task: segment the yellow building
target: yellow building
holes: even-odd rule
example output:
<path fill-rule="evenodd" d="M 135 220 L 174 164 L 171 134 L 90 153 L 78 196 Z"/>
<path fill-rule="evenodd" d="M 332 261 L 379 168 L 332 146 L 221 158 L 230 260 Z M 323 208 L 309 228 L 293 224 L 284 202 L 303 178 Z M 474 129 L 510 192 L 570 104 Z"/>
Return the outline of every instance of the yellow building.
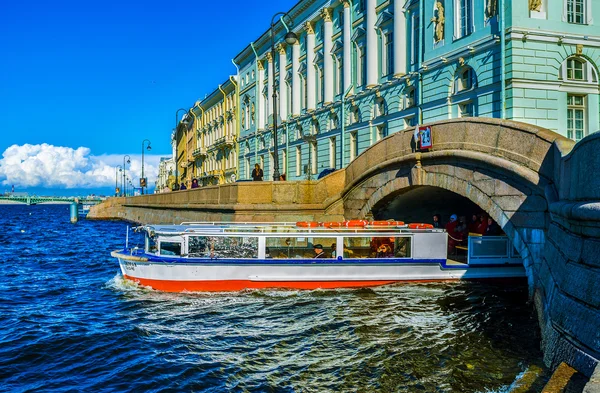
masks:
<path fill-rule="evenodd" d="M 238 93 L 237 84 L 234 79 L 230 78 L 200 102 L 197 102 L 190 112 L 191 117 L 195 120 L 193 128 L 194 140 L 189 146 L 193 146 L 191 157 L 193 164 L 189 173 L 199 180 L 200 185 L 206 186 L 234 182 L 238 179 L 237 168 L 238 146 L 237 142 L 239 117 L 237 112 L 238 104 Z"/>

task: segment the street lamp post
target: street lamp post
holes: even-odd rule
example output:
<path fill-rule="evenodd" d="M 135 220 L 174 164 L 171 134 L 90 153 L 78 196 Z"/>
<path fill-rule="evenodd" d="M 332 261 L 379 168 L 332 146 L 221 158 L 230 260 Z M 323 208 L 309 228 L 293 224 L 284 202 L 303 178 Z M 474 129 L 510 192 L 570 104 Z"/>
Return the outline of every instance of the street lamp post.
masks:
<path fill-rule="evenodd" d="M 178 146 L 177 137 L 179 129 L 178 124 L 179 126 L 179 114 L 181 111 L 188 112 L 188 110 L 183 108 L 181 108 L 176 111 L 175 122 L 175 155 L 174 159 L 175 165 L 175 180 L 174 191 L 179 189 L 178 167 Z"/>
<path fill-rule="evenodd" d="M 122 167 L 119 165 L 118 164 L 115 168 L 115 197 L 119 196 L 117 191 L 118 189 L 118 177 L 117 168 L 119 173 L 120 172 L 122 171 Z"/>
<path fill-rule="evenodd" d="M 274 163 L 273 180 L 277 182 L 280 178 L 279 165 L 278 148 L 277 125 L 277 93 L 275 77 L 275 58 L 276 54 L 275 50 L 274 31 L 275 22 L 277 17 L 281 17 L 282 19 L 286 16 L 290 16 L 284 12 L 278 12 L 273 17 L 271 23 L 271 46 L 272 70 L 269 71 L 273 73 L 273 83 L 272 87 L 273 89 L 272 93 L 273 101 L 273 129 L 274 151 Z M 294 45 L 297 41 L 297 35 L 290 31 L 283 37 L 287 44 Z M 280 70 L 280 80 L 282 77 L 284 70 Z"/>
<path fill-rule="evenodd" d="M 125 155 L 123 158 L 123 188 L 127 187 L 126 186 L 126 180 L 125 182 L 126 176 L 126 163 L 131 163 L 131 158 L 129 155 Z M 126 193 L 125 191 L 125 196 L 127 196 Z"/>
<path fill-rule="evenodd" d="M 142 154 L 141 175 L 141 179 L 143 179 L 144 180 L 140 180 L 141 194 L 144 195 L 144 187 L 146 186 L 146 182 L 144 176 L 144 147 L 146 142 L 148 142 L 147 150 L 151 150 L 150 140 L 146 139 L 145 138 L 142 142 Z"/>

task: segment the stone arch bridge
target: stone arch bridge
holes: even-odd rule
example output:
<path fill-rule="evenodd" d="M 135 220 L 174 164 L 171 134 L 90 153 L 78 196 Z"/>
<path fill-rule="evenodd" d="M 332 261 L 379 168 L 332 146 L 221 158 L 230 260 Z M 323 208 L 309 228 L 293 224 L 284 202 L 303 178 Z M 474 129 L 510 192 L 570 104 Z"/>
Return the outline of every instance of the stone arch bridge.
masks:
<path fill-rule="evenodd" d="M 431 123 L 434 148 L 427 152 L 416 150 L 413 129 L 393 134 L 373 145 L 359 156 L 346 168 L 317 181 L 241 183 L 177 192 L 128 198 L 114 198 L 92 209 L 90 216 L 97 218 L 120 218 L 138 222 L 171 223 L 185 221 L 264 221 L 335 220 L 365 218 L 384 214 L 395 200 L 412 207 L 418 206 L 430 217 L 440 205 L 428 208 L 426 194 L 438 191 L 443 198 L 467 201 L 490 215 L 503 229 L 523 258 L 526 266 L 530 290 L 539 317 L 547 363 L 554 366 L 563 360 L 589 376 L 600 358 L 600 292 L 596 288 L 600 279 L 600 165 L 600 133 L 588 137 L 576 144 L 549 130 L 517 122 L 482 118 L 467 118 Z"/>

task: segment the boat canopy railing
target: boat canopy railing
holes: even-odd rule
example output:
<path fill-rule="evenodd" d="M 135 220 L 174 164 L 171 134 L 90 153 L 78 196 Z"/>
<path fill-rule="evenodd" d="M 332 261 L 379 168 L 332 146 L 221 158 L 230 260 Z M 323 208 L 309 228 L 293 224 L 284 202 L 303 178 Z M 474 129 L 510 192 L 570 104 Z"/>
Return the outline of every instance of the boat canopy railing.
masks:
<path fill-rule="evenodd" d="M 251 234 L 272 235 L 274 236 L 282 234 L 315 235 L 315 234 L 326 235 L 336 235 L 367 234 L 374 233 L 378 235 L 388 234 L 392 235 L 437 232 L 444 232 L 444 229 L 412 229 L 405 227 L 381 227 L 347 228 L 343 227 L 339 228 L 299 228 L 291 225 L 285 226 L 236 226 L 218 227 L 213 228 L 207 227 L 196 228 L 192 227 L 183 229 L 179 231 L 165 228 L 148 227 L 153 232 L 157 234 L 171 236 L 197 234 L 206 235 L 215 235 L 219 234 L 236 235 L 247 235 Z"/>

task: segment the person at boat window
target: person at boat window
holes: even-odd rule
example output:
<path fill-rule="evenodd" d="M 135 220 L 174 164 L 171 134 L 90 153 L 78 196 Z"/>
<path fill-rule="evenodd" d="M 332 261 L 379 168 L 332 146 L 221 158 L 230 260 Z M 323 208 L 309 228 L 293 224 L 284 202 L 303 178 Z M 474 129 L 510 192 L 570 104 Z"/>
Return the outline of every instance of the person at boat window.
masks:
<path fill-rule="evenodd" d="M 499 236 L 501 233 L 501 229 L 497 223 L 495 223 L 491 217 L 487 217 L 487 226 L 486 231 L 484 235 L 487 236 Z"/>
<path fill-rule="evenodd" d="M 336 243 L 332 243 L 331 248 L 331 257 L 334 258 L 336 257 L 337 248 Z"/>
<path fill-rule="evenodd" d="M 199 186 L 199 184 L 197 179 L 195 178 L 191 180 L 193 181 L 192 182 L 191 187 L 192 189 L 200 187 Z"/>
<path fill-rule="evenodd" d="M 320 244 L 315 244 L 313 247 L 315 254 L 314 258 L 327 258 L 323 249 L 323 246 Z"/>
<path fill-rule="evenodd" d="M 255 167 L 252 172 L 252 177 L 253 181 L 263 181 L 263 177 L 264 175 L 263 171 L 258 163 L 257 164 L 256 162 Z"/>
<path fill-rule="evenodd" d="M 267 246 L 265 249 L 265 258 L 270 259 L 272 258 L 270 251 L 270 250 Z"/>
<path fill-rule="evenodd" d="M 439 214 L 434 214 L 433 219 L 433 224 L 434 228 L 442 228 L 441 217 L 441 215 Z"/>
<path fill-rule="evenodd" d="M 486 232 L 488 224 L 487 216 L 485 214 L 481 214 L 480 216 L 479 214 L 479 223 L 476 232 L 477 233 L 481 235 L 484 235 Z"/>
<path fill-rule="evenodd" d="M 185 183 L 182 182 L 179 188 L 179 190 L 187 190 L 187 188 L 185 184 Z"/>
<path fill-rule="evenodd" d="M 477 214 L 473 214 L 470 221 L 468 225 L 468 232 L 473 233 L 477 233 L 477 228 L 479 225 L 479 218 Z"/>
<path fill-rule="evenodd" d="M 387 244 L 383 244 L 378 248 L 377 253 L 377 257 L 382 258 L 386 258 L 393 257 L 393 254 L 392 249 L 390 245 L 386 243 Z"/>
<path fill-rule="evenodd" d="M 459 223 L 458 218 L 456 214 L 452 214 L 448 223 L 447 223 L 445 228 L 448 235 L 448 253 L 454 253 L 457 243 L 460 242 L 459 235 L 456 230 Z"/>

